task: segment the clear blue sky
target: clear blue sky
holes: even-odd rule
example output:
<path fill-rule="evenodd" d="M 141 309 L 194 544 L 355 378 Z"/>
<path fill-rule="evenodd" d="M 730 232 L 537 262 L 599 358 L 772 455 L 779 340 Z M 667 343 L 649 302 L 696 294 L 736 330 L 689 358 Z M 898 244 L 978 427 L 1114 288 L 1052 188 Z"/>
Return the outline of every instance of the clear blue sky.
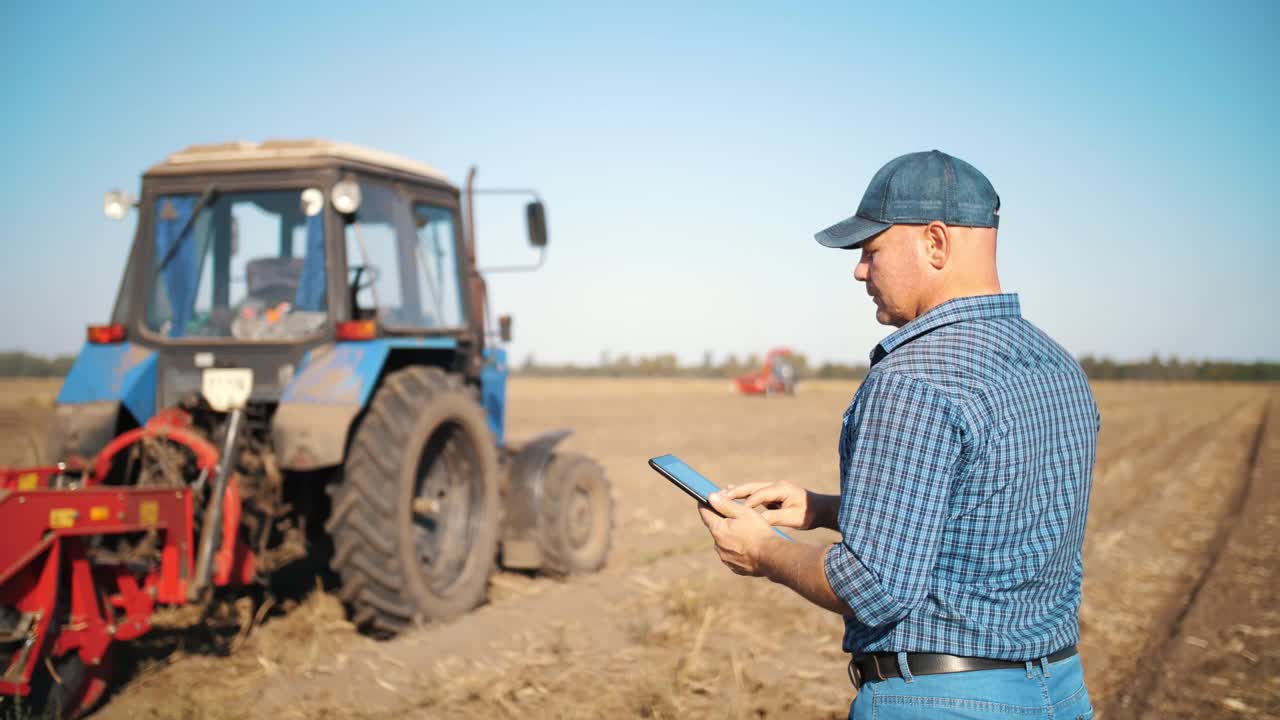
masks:
<path fill-rule="evenodd" d="M 548 265 L 539 273 L 491 278 L 495 309 L 515 314 L 514 357 L 592 363 L 600 354 L 676 352 L 684 362 L 698 362 L 704 350 L 743 355 L 786 343 L 819 360 L 858 362 L 889 329 L 875 324 L 872 304 L 852 277 L 854 254 L 818 247 L 811 233 L 852 213 L 873 171 L 897 154 L 939 147 L 983 169 L 1001 194 L 1000 265 L 1005 288 L 1021 294 L 1025 315 L 1076 353 L 1280 360 L 1280 238 L 1274 216 L 1280 202 L 1280 5 L 1274 3 L 791 3 L 656 4 L 310 3 L 10 4 L 0 11 L 0 145 L 5 171 L 0 179 L 4 281 L 0 286 L 0 345 L 48 353 L 76 351 L 87 323 L 107 319 L 133 228 L 101 216 L 101 192 L 114 186 L 136 191 L 142 170 L 191 142 L 319 136 L 371 145 L 435 165 L 459 182 L 474 162 L 483 186 L 535 185 L 547 201 L 552 234 Z M 529 260 L 518 202 L 482 202 L 478 226 L 483 264 Z"/>

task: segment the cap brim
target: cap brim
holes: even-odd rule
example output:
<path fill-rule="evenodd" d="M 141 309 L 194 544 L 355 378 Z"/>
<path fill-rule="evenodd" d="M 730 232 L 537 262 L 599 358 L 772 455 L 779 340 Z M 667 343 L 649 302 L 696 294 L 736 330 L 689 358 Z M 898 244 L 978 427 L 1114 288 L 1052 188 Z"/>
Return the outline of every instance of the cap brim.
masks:
<path fill-rule="evenodd" d="M 891 227 L 893 223 L 887 223 L 871 220 L 855 215 L 843 221 L 816 233 L 814 237 L 821 245 L 834 248 L 851 249 L 856 247 Z"/>

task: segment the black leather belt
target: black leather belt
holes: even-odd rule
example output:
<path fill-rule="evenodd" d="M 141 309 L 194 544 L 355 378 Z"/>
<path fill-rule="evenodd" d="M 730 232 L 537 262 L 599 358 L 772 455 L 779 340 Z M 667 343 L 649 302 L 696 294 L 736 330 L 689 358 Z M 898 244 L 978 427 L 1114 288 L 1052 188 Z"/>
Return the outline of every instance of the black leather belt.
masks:
<path fill-rule="evenodd" d="M 930 653 L 907 653 L 908 664 L 912 675 L 924 675 L 1025 667 L 1025 663 L 1021 662 Z M 866 682 L 874 682 L 901 676 L 896 653 L 884 653 L 861 654 L 851 659 L 848 670 L 850 679 L 855 688 L 859 688 Z M 1071 645 L 1047 656 L 1047 662 L 1057 662 L 1077 654 L 1077 646 Z"/>

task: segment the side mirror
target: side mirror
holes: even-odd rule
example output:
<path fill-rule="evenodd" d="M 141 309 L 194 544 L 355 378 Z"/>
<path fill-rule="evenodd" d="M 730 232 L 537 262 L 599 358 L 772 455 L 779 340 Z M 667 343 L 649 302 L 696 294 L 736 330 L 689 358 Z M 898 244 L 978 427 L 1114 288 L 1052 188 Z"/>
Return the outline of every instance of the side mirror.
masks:
<path fill-rule="evenodd" d="M 526 218 L 531 246 L 540 248 L 546 246 L 548 241 L 545 213 L 545 209 L 542 203 L 535 201 L 526 205 Z"/>
<path fill-rule="evenodd" d="M 508 314 L 503 314 L 498 317 L 500 339 L 504 342 L 510 342 L 512 338 L 512 316 Z"/>

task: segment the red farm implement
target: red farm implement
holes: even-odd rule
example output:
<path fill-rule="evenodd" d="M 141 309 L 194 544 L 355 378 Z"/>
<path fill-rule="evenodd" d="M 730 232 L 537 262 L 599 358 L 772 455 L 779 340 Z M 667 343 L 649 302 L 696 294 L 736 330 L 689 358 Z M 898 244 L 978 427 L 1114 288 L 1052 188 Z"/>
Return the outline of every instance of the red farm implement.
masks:
<path fill-rule="evenodd" d="M 794 394 L 796 383 L 796 373 L 792 358 L 792 351 L 784 346 L 769 350 L 760 369 L 750 371 L 737 377 L 734 382 L 735 389 L 742 394 L 755 395 Z"/>
<path fill-rule="evenodd" d="M 5 539 L 0 548 L 0 695 L 29 699 L 30 708 L 55 717 L 72 716 L 92 706 L 105 691 L 117 643 L 135 639 L 150 630 L 152 614 L 158 605 L 180 605 L 198 597 L 210 585 L 245 584 L 252 580 L 254 557 L 239 539 L 239 496 L 234 473 L 225 477 L 221 506 L 220 531 L 194 538 L 193 493 L 200 491 L 190 486 L 111 485 L 123 465 L 137 460 L 145 447 L 160 445 L 186 456 L 216 487 L 221 476 L 217 449 L 186 426 L 180 412 L 158 414 L 147 426 L 124 433 L 107 445 L 91 463 L 0 470 L 0 522 Z M 203 550 L 212 559 L 204 571 L 198 561 Z"/>

